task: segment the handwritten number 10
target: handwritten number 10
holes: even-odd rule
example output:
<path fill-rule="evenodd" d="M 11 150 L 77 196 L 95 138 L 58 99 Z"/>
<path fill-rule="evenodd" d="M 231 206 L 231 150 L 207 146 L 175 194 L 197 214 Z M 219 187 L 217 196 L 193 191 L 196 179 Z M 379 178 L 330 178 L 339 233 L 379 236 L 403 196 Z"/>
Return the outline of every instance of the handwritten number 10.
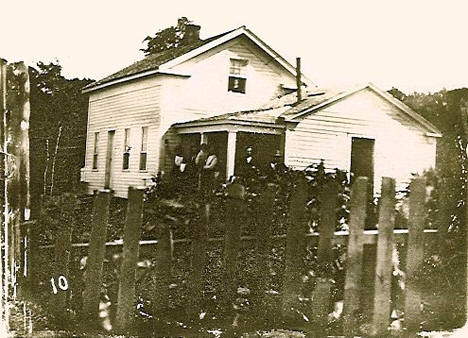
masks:
<path fill-rule="evenodd" d="M 58 277 L 58 286 L 60 290 L 66 291 L 68 288 L 68 284 L 67 279 L 63 276 L 62 275 Z M 57 287 L 56 287 L 54 278 L 52 276 L 51 281 L 53 292 L 55 294 L 59 293 L 58 292 Z"/>

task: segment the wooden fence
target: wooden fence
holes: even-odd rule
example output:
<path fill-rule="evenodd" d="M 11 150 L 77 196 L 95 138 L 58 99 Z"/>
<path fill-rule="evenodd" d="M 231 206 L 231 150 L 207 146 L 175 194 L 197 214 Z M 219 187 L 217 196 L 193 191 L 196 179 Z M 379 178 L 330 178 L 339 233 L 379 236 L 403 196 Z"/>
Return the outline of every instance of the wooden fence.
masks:
<path fill-rule="evenodd" d="M 349 231 L 335 232 L 337 193 L 337 186 L 333 182 L 326 185 L 320 194 L 321 207 L 318 233 L 308 233 L 307 220 L 305 209 L 308 201 L 307 181 L 301 176 L 295 183 L 295 187 L 290 200 L 287 234 L 273 236 L 272 221 L 274 198 L 273 186 L 269 186 L 261 195 L 256 232 L 251 236 L 241 236 L 241 214 L 245 212 L 244 187 L 235 183 L 227 187 L 228 200 L 225 216 L 225 235 L 221 238 L 208 238 L 209 214 L 203 207 L 200 211 L 201 217 L 193 229 L 191 238 L 173 240 L 170 227 L 161 223 L 160 236 L 157 240 L 140 241 L 144 191 L 129 188 L 127 211 L 123 242 L 106 243 L 106 231 L 109 215 L 110 191 L 103 190 L 95 196 L 90 244 L 72 244 L 68 231 L 56 237 L 55 256 L 58 261 L 64 261 L 58 274 L 67 275 L 67 261 L 71 247 L 87 246 L 88 254 L 83 302 L 83 318 L 92 323 L 97 323 L 106 246 L 123 246 L 116 316 L 114 329 L 118 332 L 126 332 L 131 327 L 135 311 L 135 279 L 140 246 L 155 245 L 156 269 L 153 296 L 153 310 L 163 317 L 169 308 L 169 293 L 173 263 L 173 248 L 180 243 L 190 244 L 190 271 L 187 290 L 188 295 L 187 314 L 194 320 L 200 313 L 198 305 L 203 296 L 208 247 L 211 241 L 223 241 L 223 286 L 219 295 L 224 312 L 228 316 L 232 314 L 232 305 L 238 293 L 239 257 L 242 241 L 255 241 L 255 268 L 256 282 L 251 291 L 251 306 L 258 322 L 267 318 L 265 305 L 271 248 L 275 240 L 284 238 L 286 243 L 283 258 L 285 267 L 279 292 L 283 323 L 289 327 L 294 326 L 322 337 L 327 330 L 329 313 L 333 310 L 331 295 L 332 284 L 333 246 L 337 244 L 345 244 L 347 253 L 344 292 L 342 333 L 347 336 L 360 335 L 363 327 L 367 327 L 365 334 L 379 337 L 388 333 L 391 317 L 392 256 L 397 243 L 405 243 L 403 255 L 405 264 L 404 315 L 404 327 L 408 334 L 418 331 L 423 320 L 421 310 L 422 298 L 418 278 L 423 263 L 424 243 L 436 230 L 424 230 L 426 187 L 425 178 L 415 178 L 410 185 L 410 209 L 408 229 L 395 229 L 395 181 L 391 178 L 383 178 L 381 191 L 378 230 L 364 230 L 367 201 L 367 177 L 358 177 L 351 189 Z M 303 259 L 307 247 L 317 245 L 315 281 L 313 289 L 303 291 L 304 264 Z M 301 326 L 295 319 L 303 294 L 309 292 L 311 296 L 308 305 L 307 318 Z M 58 313 L 63 312 L 65 301 L 61 299 L 54 305 Z"/>

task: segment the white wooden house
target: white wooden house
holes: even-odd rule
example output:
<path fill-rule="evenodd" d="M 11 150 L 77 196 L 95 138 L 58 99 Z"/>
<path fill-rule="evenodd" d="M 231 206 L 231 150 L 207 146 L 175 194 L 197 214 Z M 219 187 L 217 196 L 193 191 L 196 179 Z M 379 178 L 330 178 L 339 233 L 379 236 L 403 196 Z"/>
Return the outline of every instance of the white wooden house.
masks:
<path fill-rule="evenodd" d="M 84 89 L 90 95 L 85 166 L 82 170 L 82 180 L 88 184 L 88 191 L 105 188 L 113 189 L 116 196 L 125 197 L 129 186 L 144 186 L 157 172 L 170 170 L 172 162 L 165 150 L 181 143 L 187 149 L 193 144 L 202 142 L 215 143 L 222 173 L 226 177 L 233 175 L 246 146 L 253 144 L 261 161 L 268 161 L 276 149 L 281 149 L 286 165 L 299 169 L 323 159 L 327 168 L 337 168 L 373 177 L 377 188 L 381 176 L 395 176 L 400 187 L 408 181 L 411 175 L 435 166 L 436 140 L 441 134 L 436 128 L 395 98 L 372 85 L 368 85 L 346 93 L 319 90 L 307 77 L 301 75 L 303 99 L 296 103 L 296 69 L 244 26 L 236 29 L 182 48 L 148 57 L 112 75 L 94 83 Z M 200 26 L 192 26 L 196 35 Z"/>

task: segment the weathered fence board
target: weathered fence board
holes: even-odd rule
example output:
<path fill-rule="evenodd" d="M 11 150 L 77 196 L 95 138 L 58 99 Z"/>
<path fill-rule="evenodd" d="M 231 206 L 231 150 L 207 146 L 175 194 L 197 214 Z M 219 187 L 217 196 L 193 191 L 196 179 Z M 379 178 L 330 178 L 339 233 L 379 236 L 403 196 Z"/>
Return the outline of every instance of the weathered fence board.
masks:
<path fill-rule="evenodd" d="M 226 209 L 224 251 L 224 272 L 223 276 L 224 292 L 223 299 L 224 309 L 229 311 L 230 308 L 237 292 L 238 282 L 237 273 L 239 252 L 240 250 L 241 216 L 244 206 L 244 187 L 235 183 L 228 186 L 227 192 L 228 198 Z"/>
<path fill-rule="evenodd" d="M 379 209 L 378 238 L 375 277 L 375 291 L 373 310 L 372 335 L 382 336 L 386 335 L 390 320 L 391 302 L 392 257 L 393 247 L 393 233 L 395 217 L 395 180 L 387 177 L 383 177 L 382 182 L 381 196 Z"/>
<path fill-rule="evenodd" d="M 109 214 L 109 207 L 111 194 L 109 190 L 104 190 L 99 192 L 95 198 L 94 204 L 92 225 L 85 277 L 85 289 L 83 295 L 83 318 L 91 323 L 96 322 L 98 315 L 101 289 L 102 287 L 103 265 L 106 247 L 105 245 L 106 241 L 107 229 Z"/>
<path fill-rule="evenodd" d="M 424 238 L 423 234 L 424 228 L 425 206 L 426 194 L 426 183 L 424 178 L 418 177 L 411 182 L 410 189 L 410 210 L 408 226 L 409 228 L 406 264 L 405 297 L 405 327 L 409 333 L 416 332 L 419 328 L 421 321 L 421 295 L 419 289 L 420 287 L 418 277 L 420 275 L 424 257 Z"/>
<path fill-rule="evenodd" d="M 53 279 L 53 283 L 57 284 L 61 275 L 68 279 L 69 265 L 71 250 L 71 238 L 72 232 L 71 225 L 64 222 L 63 227 L 58 232 L 55 240 L 54 255 L 54 273 L 52 277 Z M 49 304 L 56 318 L 64 321 L 66 313 L 66 305 L 68 292 L 58 292 L 57 294 L 51 293 L 50 301 Z"/>
<path fill-rule="evenodd" d="M 344 289 L 343 328 L 344 335 L 353 336 L 357 331 L 359 320 L 359 305 L 362 270 L 363 255 L 364 235 L 364 228 L 366 216 L 367 198 L 367 189 L 368 179 L 365 177 L 358 177 L 352 187 L 350 205 L 349 236 L 347 252 L 346 269 L 346 273 Z"/>
<path fill-rule="evenodd" d="M 294 313 L 297 309 L 299 304 L 299 295 L 302 285 L 303 257 L 305 250 L 306 214 L 305 209 L 308 199 L 308 192 L 305 177 L 301 176 L 297 178 L 291 199 L 289 209 L 289 222 L 287 232 L 285 254 L 284 253 L 285 263 L 285 267 L 283 280 L 282 299 L 282 306 L 283 316 L 287 319 L 294 318 Z"/>
<path fill-rule="evenodd" d="M 272 224 L 275 188 L 273 185 L 269 185 L 262 195 L 258 207 L 259 217 L 256 221 L 256 276 L 257 274 L 256 282 L 253 289 L 255 311 L 260 320 L 265 320 L 265 309 L 264 304 L 269 274 L 269 262 L 272 246 L 271 238 L 272 234 Z"/>
<path fill-rule="evenodd" d="M 320 217 L 319 230 L 320 234 L 317 254 L 318 268 L 317 281 L 313 295 L 313 322 L 318 333 L 322 335 L 327 324 L 327 316 L 329 312 L 331 297 L 330 291 L 331 287 L 333 252 L 332 240 L 336 224 L 336 213 L 338 189 L 338 185 L 334 182 L 329 182 L 323 188 L 320 194 Z"/>
<path fill-rule="evenodd" d="M 170 226 L 167 222 L 162 222 L 159 224 L 160 228 L 160 238 L 158 241 L 158 245 L 156 249 L 156 259 L 155 276 L 154 274 L 155 281 L 153 293 L 153 313 L 156 319 L 159 319 L 161 324 L 166 317 L 169 307 L 169 292 L 172 276 L 173 245 L 172 237 L 172 233 Z"/>
<path fill-rule="evenodd" d="M 135 303 L 135 282 L 137 263 L 139 255 L 139 243 L 142 223 L 143 211 L 143 200 L 144 190 L 130 187 L 128 191 L 128 200 L 126 220 L 124 231 L 124 239 L 122 260 L 120 272 L 116 318 L 116 330 L 121 331 L 125 331 L 131 323 L 133 318 L 133 311 Z"/>
<path fill-rule="evenodd" d="M 205 269 L 207 262 L 207 252 L 208 230 L 208 216 L 205 208 L 201 207 L 199 221 L 195 222 L 192 232 L 191 247 L 191 273 L 189 277 L 189 288 L 190 292 L 189 305 L 187 312 L 191 318 L 198 314 L 203 297 L 205 286 Z"/>

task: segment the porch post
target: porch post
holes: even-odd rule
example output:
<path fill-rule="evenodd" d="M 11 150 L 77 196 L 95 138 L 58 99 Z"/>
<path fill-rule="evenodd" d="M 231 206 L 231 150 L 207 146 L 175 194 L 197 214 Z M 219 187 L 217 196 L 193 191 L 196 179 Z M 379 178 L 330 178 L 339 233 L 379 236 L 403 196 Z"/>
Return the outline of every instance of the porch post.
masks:
<path fill-rule="evenodd" d="M 200 135 L 200 144 L 205 143 L 207 143 L 208 139 L 206 133 L 201 132 Z"/>
<path fill-rule="evenodd" d="M 226 173 L 227 179 L 234 175 L 235 157 L 236 146 L 237 136 L 237 131 L 228 131 L 227 148 Z"/>

